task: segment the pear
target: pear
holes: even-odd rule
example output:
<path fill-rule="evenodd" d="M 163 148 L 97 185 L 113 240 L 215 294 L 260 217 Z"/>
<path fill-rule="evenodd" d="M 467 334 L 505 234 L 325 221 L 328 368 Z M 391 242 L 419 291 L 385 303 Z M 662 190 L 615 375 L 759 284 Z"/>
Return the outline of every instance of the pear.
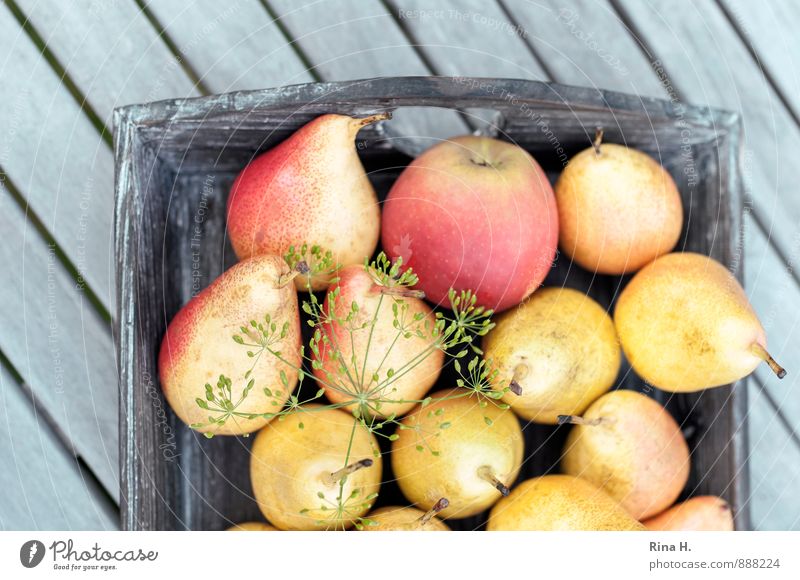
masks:
<path fill-rule="evenodd" d="M 767 352 L 765 332 L 739 283 L 721 263 L 702 255 L 693 253 L 672 253 L 655 260 L 635 275 L 620 295 L 615 310 L 614 319 L 623 350 L 635 371 L 650 384 L 669 392 L 691 392 L 732 383 L 749 374 L 764 360 L 781 379 L 786 373 Z"/>
<path fill-rule="evenodd" d="M 519 473 L 524 449 L 523 436 L 517 419 L 510 410 L 504 410 L 491 403 L 482 403 L 471 396 L 464 396 L 464 389 L 456 388 L 432 394 L 430 404 L 420 405 L 403 418 L 397 432 L 398 438 L 393 442 L 391 457 L 393 471 L 401 490 L 408 499 L 423 510 L 431 510 L 442 497 L 449 499 L 449 505 L 440 512 L 442 518 L 462 518 L 481 513 L 504 495 Z"/>
<path fill-rule="evenodd" d="M 263 522 L 244 522 L 230 527 L 227 531 L 277 531 L 277 528 Z"/>
<path fill-rule="evenodd" d="M 542 288 L 517 308 L 502 314 L 494 319 L 496 326 L 483 338 L 484 357 L 498 373 L 494 388 L 499 389 L 509 387 L 502 399 L 522 418 L 544 424 L 556 424 L 560 415 L 580 414 L 597 398 L 611 387 L 617 376 L 621 360 L 620 350 L 612 320 L 601 306 L 582 293 L 568 288 Z"/>
<path fill-rule="evenodd" d="M 363 531 L 450 531 L 449 527 L 435 516 L 436 514 L 447 506 L 449 502 L 445 498 L 441 498 L 427 513 L 413 507 L 390 506 L 379 508 L 370 513 L 368 517 L 372 524 L 363 527 Z"/>
<path fill-rule="evenodd" d="M 507 497 L 500 500 L 491 510 L 487 526 L 487 531 L 642 531 L 646 529 L 603 491 L 583 479 L 567 475 L 546 475 L 521 482 Z"/>
<path fill-rule="evenodd" d="M 690 468 L 689 449 L 677 423 L 658 402 L 640 393 L 626 390 L 617 390 L 604 395 L 589 407 L 582 417 L 564 417 L 562 421 L 575 423 L 567 438 L 562 458 L 562 470 L 567 474 L 580 477 L 603 489 L 635 518 L 639 520 L 655 515 L 674 503 L 687 482 Z"/>
<path fill-rule="evenodd" d="M 312 404 L 278 421 L 271 422 L 256 436 L 251 455 L 251 480 L 255 498 L 266 519 L 281 530 L 293 530 L 348 529 L 369 511 L 380 486 L 382 464 L 375 436 L 371 433 L 349 413 Z"/>
<path fill-rule="evenodd" d="M 603 130 L 599 130 L 594 146 L 579 153 L 571 159 L 556 182 L 555 191 L 559 216 L 559 240 L 562 251 L 575 262 L 590 271 L 618 275 L 635 271 L 659 256 L 672 250 L 679 239 L 683 221 L 683 214 L 681 198 L 674 181 L 658 162 L 646 154 L 628 147 L 612 144 L 600 144 Z"/>
<path fill-rule="evenodd" d="M 650 530 L 657 531 L 734 531 L 733 515 L 729 504 L 721 498 L 714 496 L 697 496 L 678 504 L 655 516 L 644 521 L 644 526 Z"/>
<path fill-rule="evenodd" d="M 323 115 L 306 124 L 285 141 L 251 161 L 235 179 L 228 201 L 228 232 L 236 255 L 241 259 L 265 253 L 283 255 L 292 247 L 301 247 L 305 242 L 331 252 L 334 260 L 343 266 L 361 263 L 374 252 L 379 237 L 380 215 L 377 197 L 358 156 L 354 142 L 358 130 L 368 124 L 390 118 L 390 114 L 382 113 L 363 118 L 332 114 Z M 311 276 L 310 284 L 313 290 L 321 290 L 328 286 L 329 272 L 319 272 Z M 296 278 L 297 289 L 305 290 L 309 281 L 307 275 Z"/>
<path fill-rule="evenodd" d="M 286 281 L 292 276 L 284 260 L 278 256 L 265 255 L 238 263 L 224 273 L 185 305 L 170 322 L 161 344 L 158 363 L 161 385 L 166 399 L 177 416 L 184 422 L 202 432 L 224 435 L 238 435 L 256 431 L 265 425 L 269 419 L 261 416 L 250 418 L 249 415 L 275 413 L 286 402 L 297 384 L 301 342 L 297 295 L 293 285 Z M 234 342 L 232 335 L 244 325 L 263 338 L 258 328 L 249 326 L 252 320 L 269 330 L 275 324 L 270 348 L 282 352 L 283 363 L 266 351 L 256 354 L 256 348 Z M 213 404 L 206 399 L 211 393 L 224 395 L 236 413 L 226 418 L 224 411 L 212 411 L 208 407 L 224 407 L 225 403 Z M 248 349 L 256 356 L 248 356 Z"/>
<path fill-rule="evenodd" d="M 363 265 L 353 265 L 340 271 L 338 281 L 329 291 L 322 309 L 328 314 L 320 327 L 325 339 L 320 342 L 318 351 L 312 351 L 314 374 L 325 390 L 328 399 L 334 403 L 359 402 L 361 415 L 400 416 L 409 411 L 428 391 L 438 378 L 444 359 L 444 351 L 436 345 L 433 333 L 435 317 L 430 307 L 412 290 L 402 287 L 381 286 Z"/>

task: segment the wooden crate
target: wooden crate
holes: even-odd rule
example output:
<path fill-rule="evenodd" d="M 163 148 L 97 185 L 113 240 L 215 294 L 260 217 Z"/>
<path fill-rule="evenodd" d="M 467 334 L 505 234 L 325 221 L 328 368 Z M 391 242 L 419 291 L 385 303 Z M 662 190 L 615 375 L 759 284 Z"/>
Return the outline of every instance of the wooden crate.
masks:
<path fill-rule="evenodd" d="M 249 484 L 249 438 L 217 437 L 209 440 L 185 427 L 168 409 L 158 384 L 157 353 L 168 322 L 183 304 L 236 260 L 225 234 L 225 203 L 233 178 L 255 154 L 277 144 L 310 119 L 328 112 L 360 115 L 406 107 L 444 107 L 463 111 L 477 108 L 495 111 L 497 136 L 516 142 L 534 155 L 554 180 L 567 157 L 588 146 L 597 126 L 605 128 L 605 142 L 624 143 L 652 154 L 671 172 L 681 192 L 686 216 L 680 247 L 712 256 L 741 274 L 741 182 L 739 173 L 740 123 L 736 114 L 617 93 L 520 80 L 425 77 L 407 77 L 306 85 L 130 106 L 115 110 L 118 357 L 122 389 L 120 403 L 122 529 L 169 530 L 216 530 L 244 520 L 261 519 Z M 737 529 L 748 529 L 746 450 L 746 391 L 743 383 L 694 394 L 671 395 L 657 391 L 648 393 L 663 402 L 682 426 L 692 451 L 692 472 L 684 495 L 710 493 L 724 496 L 735 509 Z M 359 152 L 382 199 L 408 159 L 382 126 L 370 126 L 358 134 Z M 527 457 L 519 480 L 556 470 L 567 427 L 524 424 Z M 591 275 L 559 256 L 545 284 L 579 288 L 610 309 L 626 278 Z M 618 380 L 619 388 L 648 390 L 625 362 Z M 406 503 L 395 484 L 383 485 L 378 504 Z M 455 529 L 480 529 L 486 515 L 450 522 Z M 451 385 L 452 375 L 446 369 L 439 386 Z"/>

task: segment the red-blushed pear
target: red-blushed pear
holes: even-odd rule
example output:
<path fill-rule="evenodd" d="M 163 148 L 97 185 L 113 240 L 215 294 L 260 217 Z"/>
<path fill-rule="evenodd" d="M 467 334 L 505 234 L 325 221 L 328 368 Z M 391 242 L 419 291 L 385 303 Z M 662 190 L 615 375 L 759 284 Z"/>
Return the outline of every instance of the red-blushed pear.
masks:
<path fill-rule="evenodd" d="M 369 430 L 349 413 L 309 403 L 301 410 L 269 423 L 256 437 L 251 451 L 251 480 L 254 496 L 264 516 L 275 526 L 283 530 L 342 530 L 359 524 L 359 519 L 371 509 L 381 483 L 382 463 L 377 440 Z"/>
<path fill-rule="evenodd" d="M 445 498 L 441 498 L 427 513 L 411 506 L 402 507 L 398 506 L 386 506 L 372 511 L 368 516 L 369 523 L 363 527 L 363 531 L 450 531 L 449 527 L 435 516 L 436 514 L 448 506 L 449 502 Z"/>
<path fill-rule="evenodd" d="M 620 294 L 614 313 L 614 321 L 623 350 L 634 370 L 650 384 L 669 392 L 691 392 L 732 383 L 749 374 L 762 362 L 766 362 L 780 379 L 787 374 L 768 353 L 765 332 L 738 281 L 722 264 L 704 255 L 686 252 L 668 254 L 657 259 L 637 273 Z"/>
<path fill-rule="evenodd" d="M 391 458 L 393 471 L 399 486 L 406 498 L 424 510 L 430 510 L 445 496 L 450 504 L 439 512 L 442 518 L 462 518 L 478 514 L 488 508 L 509 491 L 520 470 L 524 448 L 523 436 L 516 416 L 508 409 L 502 409 L 493 403 L 481 402 L 471 395 L 466 397 L 462 387 L 434 393 L 427 404 L 421 404 L 403 418 L 397 432 L 398 437 L 392 444 Z"/>
<path fill-rule="evenodd" d="M 646 529 L 603 491 L 583 479 L 567 475 L 546 475 L 521 482 L 508 496 L 501 499 L 491 510 L 487 526 L 487 531 L 642 531 Z"/>
<path fill-rule="evenodd" d="M 338 282 L 329 289 L 323 308 L 326 314 L 320 327 L 323 338 L 318 343 L 318 350 L 312 348 L 313 372 L 332 403 L 352 402 L 361 414 L 385 417 L 403 415 L 422 399 L 438 378 L 445 357 L 434 333 L 435 318 L 431 309 L 412 288 L 383 286 L 367 267 L 353 265 L 340 270 Z"/>
<path fill-rule="evenodd" d="M 183 422 L 204 433 L 222 435 L 238 435 L 252 432 L 264 426 L 271 419 L 259 415 L 275 413 L 282 407 L 297 384 L 301 342 L 297 295 L 294 286 L 290 282 L 292 274 L 284 260 L 277 256 L 265 255 L 237 263 L 186 304 L 171 321 L 162 342 L 159 355 L 159 376 L 164 395 L 174 412 Z M 266 340 L 264 332 L 270 336 L 269 348 L 282 354 L 284 362 L 269 353 L 236 341 L 232 337 L 243 327 L 251 328 L 247 333 L 258 334 L 258 340 Z"/>
<path fill-rule="evenodd" d="M 501 311 L 519 303 L 539 287 L 552 266 L 558 238 L 558 218 L 553 190 L 539 164 L 523 149 L 513 144 L 485 137 L 463 136 L 439 143 L 415 159 L 400 175 L 387 197 L 382 218 L 382 246 L 392 258 L 399 257 L 420 276 L 419 286 L 432 302 L 447 305 L 449 289 L 474 291 L 479 305 Z"/>
<path fill-rule="evenodd" d="M 304 244 L 320 246 L 324 251 L 330 251 L 335 262 L 344 266 L 361 263 L 373 253 L 379 239 L 380 215 L 377 197 L 357 154 L 354 141 L 357 133 L 365 125 L 389 118 L 388 112 L 364 118 L 330 114 L 319 117 L 308 123 L 283 142 L 252 160 L 235 179 L 228 201 L 228 232 L 236 255 L 241 259 L 260 254 L 285 255 L 291 247 L 299 247 Z M 324 271 L 311 276 L 311 285 L 314 290 L 323 290 L 331 276 Z M 307 289 L 307 276 L 296 278 L 297 289 Z"/>
<path fill-rule="evenodd" d="M 640 520 L 655 515 L 674 503 L 685 486 L 689 476 L 690 464 L 689 448 L 676 421 L 659 403 L 643 394 L 627 390 L 616 390 L 602 396 L 590 406 L 581 417 L 563 416 L 562 422 L 574 423 L 566 441 L 562 458 L 562 470 L 567 474 L 582 478 L 603 489 L 636 519 Z"/>
<path fill-rule="evenodd" d="M 733 515 L 729 504 L 721 498 L 714 496 L 698 496 L 689 499 L 672 507 L 657 515 L 642 522 L 647 529 L 654 531 L 734 531 Z"/>
<path fill-rule="evenodd" d="M 602 133 L 599 129 L 594 146 L 579 153 L 571 159 L 557 181 L 555 187 L 560 223 L 560 245 L 563 252 L 574 261 L 591 272 L 619 275 L 637 270 L 659 256 L 671 251 L 679 239 L 683 221 L 682 201 L 678 190 L 671 176 L 657 161 L 644 153 L 621 145 L 601 144 Z"/>

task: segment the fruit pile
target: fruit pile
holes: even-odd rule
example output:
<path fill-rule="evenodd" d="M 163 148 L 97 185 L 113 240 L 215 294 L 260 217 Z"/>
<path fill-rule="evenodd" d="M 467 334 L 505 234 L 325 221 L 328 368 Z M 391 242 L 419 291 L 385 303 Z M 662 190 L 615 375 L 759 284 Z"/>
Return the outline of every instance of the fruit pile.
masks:
<path fill-rule="evenodd" d="M 732 383 L 764 361 L 780 376 L 786 374 L 767 353 L 765 333 L 739 284 L 722 265 L 703 255 L 675 252 L 684 219 L 680 195 L 670 175 L 646 153 L 603 142 L 600 130 L 592 146 L 573 157 L 553 188 L 535 159 L 515 144 L 484 137 L 461 136 L 435 145 L 402 170 L 382 208 L 353 144 L 360 127 L 390 118 L 380 114 L 360 119 L 324 114 L 246 166 L 235 180 L 228 201 L 228 232 L 239 261 L 182 308 L 168 326 L 158 358 L 163 395 L 182 422 L 208 436 L 257 434 L 251 450 L 251 480 L 256 501 L 269 523 L 244 523 L 234 529 L 448 530 L 446 519 L 473 516 L 489 509 L 488 530 L 546 530 L 733 529 L 732 511 L 720 497 L 696 497 L 675 506 L 690 476 L 690 451 L 677 423 L 657 401 L 635 391 L 614 390 L 623 353 L 646 385 L 670 392 L 690 392 Z M 540 288 L 555 259 L 557 246 L 571 263 L 598 274 L 634 274 L 618 297 L 613 320 L 602 306 L 578 291 L 560 287 Z M 561 460 L 561 473 L 515 482 L 527 453 L 519 420 L 552 425 L 572 423 Z M 387 459 L 401 492 L 413 506 L 373 507 L 385 476 L 383 464 Z M 453 381 L 437 381 L 444 366 L 451 366 Z"/>

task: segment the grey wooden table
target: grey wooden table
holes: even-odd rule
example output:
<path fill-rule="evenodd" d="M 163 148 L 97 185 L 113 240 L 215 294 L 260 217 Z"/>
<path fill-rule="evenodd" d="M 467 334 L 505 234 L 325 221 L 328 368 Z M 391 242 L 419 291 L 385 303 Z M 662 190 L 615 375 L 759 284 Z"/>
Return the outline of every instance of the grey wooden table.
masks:
<path fill-rule="evenodd" d="M 800 356 L 797 352 L 800 291 L 796 262 L 800 253 L 800 201 L 793 172 L 800 166 L 800 78 L 798 74 L 800 7 L 792 0 L 758 3 L 741 0 L 700 0 L 692 4 L 675 0 L 459 0 L 320 0 L 315 2 L 282 0 L 76 0 L 69 2 L 6 0 L 0 10 L 0 258 L 5 266 L 0 294 L 0 529 L 113 529 L 119 526 L 117 403 L 118 393 L 111 314 L 114 310 L 112 222 L 113 167 L 110 128 L 112 108 L 130 103 L 322 80 L 342 80 L 387 75 L 463 75 L 524 78 L 598 87 L 741 111 L 746 143 L 741 167 L 746 181 L 745 286 L 767 329 L 773 353 L 791 372 L 781 383 L 761 368 L 749 382 L 749 462 L 752 516 L 755 529 L 800 529 L 800 384 Z M 467 130 L 460 119 L 426 114 L 413 130 Z"/>

